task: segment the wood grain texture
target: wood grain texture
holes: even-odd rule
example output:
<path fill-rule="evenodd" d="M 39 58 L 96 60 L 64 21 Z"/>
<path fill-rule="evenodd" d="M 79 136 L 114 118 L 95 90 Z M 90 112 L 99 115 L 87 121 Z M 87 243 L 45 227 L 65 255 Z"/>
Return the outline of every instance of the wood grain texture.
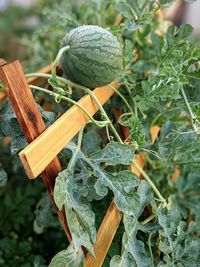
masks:
<path fill-rule="evenodd" d="M 25 136 L 28 142 L 32 141 L 38 136 L 46 129 L 45 125 L 33 96 L 31 90 L 30 90 L 21 65 L 19 61 L 14 62 L 9 64 L 3 65 L 0 69 L 0 77 L 3 82 L 7 94 L 10 100 L 16 114 L 19 122 L 23 130 Z M 62 170 L 58 158 L 56 158 L 51 161 L 43 172 L 44 182 L 53 201 L 53 191 L 56 175 Z M 66 234 L 69 239 L 71 238 L 67 224 L 64 211 L 59 211 L 56 206 L 57 213 L 62 223 L 64 230 Z"/>
<path fill-rule="evenodd" d="M 32 78 L 27 78 L 28 85 L 29 84 L 35 85 L 39 85 L 43 82 L 47 80 L 48 79 L 36 77 L 30 77 Z M 51 72 L 51 64 L 39 70 L 38 72 L 48 74 L 52 73 Z M 6 92 L 2 91 L 1 93 L 0 91 L 0 105 L 6 98 Z M 0 59 L 0 66 L 2 66 L 6 64 L 6 61 L 2 59 Z"/>
<path fill-rule="evenodd" d="M 77 107 L 73 106 L 67 111 L 58 119 L 42 134 L 30 144 L 23 150 L 19 154 L 22 162 L 29 178 L 32 179 L 37 177 L 46 167 L 58 154 L 65 146 L 79 131 L 83 127 L 84 127 L 89 120 L 85 113 Z M 103 104 L 113 95 L 114 91 L 108 86 L 103 86 L 105 87 L 97 88 L 93 91 L 100 103 Z M 88 111 L 92 116 L 98 111 L 98 107 L 88 94 L 81 99 L 78 103 Z M 112 85 L 117 89 L 120 85 L 113 81 Z"/>

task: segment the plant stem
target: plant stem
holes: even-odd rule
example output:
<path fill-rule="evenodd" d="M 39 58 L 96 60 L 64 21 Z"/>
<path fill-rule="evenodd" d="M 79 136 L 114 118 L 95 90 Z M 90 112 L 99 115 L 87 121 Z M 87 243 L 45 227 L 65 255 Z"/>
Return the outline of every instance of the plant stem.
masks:
<path fill-rule="evenodd" d="M 28 78 L 33 77 L 37 77 L 46 78 L 47 79 L 52 77 L 52 75 L 51 74 L 41 73 L 35 72 L 37 73 L 29 73 L 24 75 Z M 57 79 L 59 79 L 59 76 L 57 76 Z"/>
<path fill-rule="evenodd" d="M 160 200 L 166 204 L 166 201 L 161 194 L 153 182 L 150 178 L 146 173 L 134 159 L 132 163 L 135 167 L 136 167 L 143 176 L 147 181 L 149 183 L 153 190 L 156 194 Z"/>
<path fill-rule="evenodd" d="M 196 133 L 198 133 L 199 129 L 196 125 L 195 122 L 195 121 L 197 118 L 197 117 L 193 112 L 190 105 L 184 90 L 182 86 L 181 88 L 181 92 L 184 100 L 188 109 L 188 111 L 190 115 L 193 128 Z"/>
<path fill-rule="evenodd" d="M 127 82 L 123 83 L 125 84 L 127 91 L 133 103 L 134 107 L 134 111 L 135 117 L 138 117 L 138 111 L 137 104 L 134 98 L 131 94 L 131 91 L 129 86 Z"/>
<path fill-rule="evenodd" d="M 111 128 L 113 133 L 117 140 L 121 143 L 123 143 L 122 139 L 121 138 L 113 125 L 108 116 L 106 112 L 99 101 L 95 94 L 89 89 L 83 86 L 79 86 L 78 84 L 78 88 L 79 88 L 87 93 L 88 93 L 98 106 L 100 110 L 102 113 L 102 114 L 106 120 L 110 122 L 110 128 Z"/>
<path fill-rule="evenodd" d="M 134 111 L 133 110 L 126 99 L 119 91 L 120 90 L 118 90 L 111 85 L 108 85 L 109 87 L 115 91 L 115 93 L 119 95 L 119 96 L 124 102 L 128 109 L 129 109 L 130 113 L 134 114 Z"/>
<path fill-rule="evenodd" d="M 78 137 L 77 146 L 80 150 L 81 146 L 83 137 L 83 132 L 84 128 L 82 128 L 79 132 Z"/>
<path fill-rule="evenodd" d="M 106 131 L 107 137 L 109 142 L 111 142 L 111 136 L 110 138 L 109 128 L 107 124 L 106 127 Z"/>
<path fill-rule="evenodd" d="M 58 53 L 53 63 L 52 64 L 52 76 L 55 80 L 56 78 L 56 68 L 59 63 L 62 56 L 64 52 L 68 51 L 70 48 L 70 46 L 66 46 L 62 48 L 61 48 Z"/>
<path fill-rule="evenodd" d="M 156 216 L 157 215 L 153 214 L 151 215 L 141 222 L 139 223 L 143 225 L 144 225 L 148 223 L 156 217 Z"/>
<path fill-rule="evenodd" d="M 153 233 L 152 231 L 149 235 L 148 241 L 148 245 L 150 253 L 151 259 L 154 260 L 153 257 L 153 255 L 151 247 L 151 238 L 153 234 Z"/>
<path fill-rule="evenodd" d="M 37 90 L 44 93 L 48 94 L 48 95 L 56 97 L 66 101 L 74 105 L 75 105 L 83 111 L 89 118 L 93 123 L 99 127 L 103 127 L 110 122 L 107 121 L 104 121 L 100 122 L 96 121 L 87 111 L 85 108 L 80 105 L 75 101 L 67 97 L 63 96 L 60 95 L 56 93 L 40 87 L 32 85 L 28 86 L 32 89 Z"/>

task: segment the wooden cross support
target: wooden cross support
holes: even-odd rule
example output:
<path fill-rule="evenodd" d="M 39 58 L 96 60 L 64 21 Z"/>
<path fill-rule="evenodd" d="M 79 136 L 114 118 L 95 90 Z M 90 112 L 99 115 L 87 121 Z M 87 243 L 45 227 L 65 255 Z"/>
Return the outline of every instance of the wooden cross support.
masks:
<path fill-rule="evenodd" d="M 21 65 L 19 61 L 15 61 L 9 64 L 2 60 L 1 59 L 0 72 L 0 77 L 5 87 L 6 93 L 9 98 L 11 102 L 19 122 L 23 130 L 25 136 L 28 142 L 30 143 L 43 132 L 44 132 L 46 128 L 43 120 L 31 91 L 29 87 Z M 57 157 L 56 157 L 47 165 L 42 174 L 43 179 L 51 198 L 54 203 L 53 193 L 55 178 L 62 169 L 59 161 Z M 67 224 L 64 209 L 60 212 L 54 202 L 55 207 L 64 230 L 64 231 L 70 241 L 71 237 Z"/>
<path fill-rule="evenodd" d="M 78 108 L 75 105 L 68 110 L 46 130 L 45 125 L 28 84 L 33 84 L 38 85 L 45 80 L 36 78 L 26 79 L 21 65 L 19 61 L 14 61 L 8 65 L 4 60 L 0 60 L 0 78 L 3 82 L 8 96 L 11 102 L 25 136 L 30 144 L 20 152 L 20 157 L 29 178 L 33 179 L 42 173 L 43 179 L 54 204 L 67 238 L 71 241 L 71 236 L 67 224 L 64 210 L 59 211 L 54 202 L 53 191 L 56 177 L 61 170 L 61 166 L 57 156 L 62 149 L 67 145 L 78 132 L 88 121 L 88 117 Z M 93 247 L 96 255 L 96 260 L 87 252 L 85 262 L 85 267 L 101 267 L 120 223 L 122 217 L 122 213 L 118 211 L 113 201 L 112 201 L 97 233 L 97 240 Z M 103 87 L 94 89 L 94 93 L 102 105 L 115 93 L 108 85 Z M 98 107 L 90 96 L 86 94 L 79 102 L 92 116 L 98 111 Z M 144 158 L 139 154 L 136 159 L 142 168 L 144 164 Z M 47 66 L 38 72 L 51 73 L 51 66 Z M 114 81 L 112 85 L 117 89 L 121 86 Z M 135 167 L 132 171 L 136 173 L 139 177 L 141 175 Z M 154 140 L 160 130 L 157 129 L 157 134 L 154 130 Z"/>

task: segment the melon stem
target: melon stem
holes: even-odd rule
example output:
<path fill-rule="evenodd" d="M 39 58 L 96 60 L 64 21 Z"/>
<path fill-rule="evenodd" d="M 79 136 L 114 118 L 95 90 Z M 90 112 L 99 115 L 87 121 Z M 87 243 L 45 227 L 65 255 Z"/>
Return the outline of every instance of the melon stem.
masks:
<path fill-rule="evenodd" d="M 198 120 L 197 121 L 197 117 L 196 114 L 194 114 L 188 100 L 184 90 L 182 86 L 181 88 L 181 92 L 186 105 L 189 113 L 192 125 L 193 128 L 196 133 L 198 134 L 200 133 L 200 129 L 198 126 L 197 128 L 197 124 L 199 126 L 198 124 L 200 124 Z"/>
<path fill-rule="evenodd" d="M 36 90 L 54 97 L 61 100 L 64 100 L 78 107 L 79 108 L 88 116 L 92 123 L 99 127 L 104 127 L 110 123 L 110 121 L 98 121 L 93 118 L 87 111 L 87 110 L 75 101 L 65 96 L 60 95 L 54 92 L 48 90 L 41 87 L 36 86 L 32 85 L 29 85 L 30 89 Z"/>
<path fill-rule="evenodd" d="M 111 89 L 115 91 L 115 92 L 122 100 L 123 101 L 130 112 L 132 114 L 134 114 L 134 111 L 133 110 L 126 99 L 123 95 L 123 94 L 118 91 L 120 90 L 118 90 L 114 87 L 112 85 L 108 85 Z"/>
<path fill-rule="evenodd" d="M 107 121 L 110 121 L 110 124 L 109 125 L 112 130 L 112 131 L 114 135 L 118 141 L 123 143 L 123 142 L 117 131 L 110 120 L 106 112 L 96 96 L 89 88 L 82 86 L 77 84 L 76 87 L 79 88 L 90 95 L 92 99 L 93 99 L 99 108 L 102 114 Z"/>
<path fill-rule="evenodd" d="M 70 48 L 70 46 L 66 46 L 62 48 L 61 48 L 58 53 L 53 63 L 52 64 L 52 76 L 56 81 L 56 70 L 57 66 L 60 62 L 62 56 L 64 52 L 68 51 Z"/>

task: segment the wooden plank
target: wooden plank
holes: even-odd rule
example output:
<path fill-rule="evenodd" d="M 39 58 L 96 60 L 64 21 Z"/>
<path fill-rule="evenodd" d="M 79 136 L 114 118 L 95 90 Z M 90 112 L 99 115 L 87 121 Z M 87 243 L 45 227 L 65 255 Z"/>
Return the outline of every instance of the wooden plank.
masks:
<path fill-rule="evenodd" d="M 94 259 L 92 255 L 88 253 L 87 254 L 85 258 L 85 262 L 84 267 L 100 267 L 103 263 L 111 244 L 119 225 L 122 218 L 122 212 L 118 211 L 115 205 L 114 201 L 112 201 L 106 214 L 102 222 L 97 234 L 97 240 L 93 247 L 94 247 L 95 255 L 96 255 L 96 259 Z"/>
<path fill-rule="evenodd" d="M 47 80 L 46 78 L 34 77 L 30 77 L 32 78 L 27 78 L 27 82 L 30 84 L 35 85 L 39 85 L 43 82 Z M 52 73 L 51 72 L 51 64 L 39 70 L 38 72 L 48 74 Z M 1 93 L 0 91 L 0 105 L 6 98 L 6 92 L 2 91 Z M 0 66 L 4 65 L 7 63 L 2 59 L 0 59 Z"/>
<path fill-rule="evenodd" d="M 14 62 L 9 64 L 3 65 L 0 69 L 0 77 L 3 82 L 8 96 L 11 102 L 17 116 L 19 122 L 23 130 L 25 136 L 29 142 L 33 141 L 36 137 L 40 135 L 46 128 L 31 91 L 29 88 L 27 81 L 24 75 L 22 67 L 19 61 Z M 44 182 L 53 201 L 53 191 L 56 175 L 62 170 L 58 158 L 56 158 L 51 161 L 43 172 Z M 64 210 L 60 212 L 55 205 L 59 218 L 62 224 L 64 230 L 66 234 L 69 239 L 71 238 L 69 230 L 67 224 Z"/>
<path fill-rule="evenodd" d="M 64 147 L 67 143 L 71 141 L 73 137 L 77 134 L 82 127 L 84 127 L 89 120 L 85 113 L 77 107 L 73 106 L 58 119 L 42 134 L 24 149 L 19 154 L 27 174 L 30 179 L 36 178 L 46 167 L 58 154 Z M 93 91 L 96 96 L 101 104 L 103 104 L 113 95 L 114 91 L 108 86 L 103 86 L 105 87 L 97 88 Z M 92 116 L 98 111 L 98 107 L 88 94 L 81 99 L 78 103 L 88 111 Z M 112 85 L 117 89 L 120 85 L 113 81 Z"/>

